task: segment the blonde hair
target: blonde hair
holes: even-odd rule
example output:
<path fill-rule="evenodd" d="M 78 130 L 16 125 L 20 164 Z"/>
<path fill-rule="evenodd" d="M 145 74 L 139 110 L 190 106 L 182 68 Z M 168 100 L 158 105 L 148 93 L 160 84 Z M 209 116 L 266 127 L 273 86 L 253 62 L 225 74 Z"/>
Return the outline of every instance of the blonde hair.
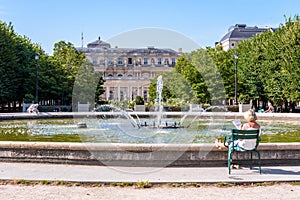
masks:
<path fill-rule="evenodd" d="M 244 117 L 247 121 L 254 122 L 257 120 L 257 116 L 254 110 L 251 109 L 249 110 L 244 113 Z"/>

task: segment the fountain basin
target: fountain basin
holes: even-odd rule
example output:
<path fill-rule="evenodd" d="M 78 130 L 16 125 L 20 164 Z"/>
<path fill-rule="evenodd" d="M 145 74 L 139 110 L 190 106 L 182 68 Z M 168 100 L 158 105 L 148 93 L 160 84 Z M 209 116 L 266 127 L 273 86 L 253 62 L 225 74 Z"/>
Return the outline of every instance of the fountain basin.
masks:
<path fill-rule="evenodd" d="M 0 144 L 0 161 L 5 162 L 42 162 L 68 164 L 100 165 L 123 166 L 159 166 L 163 167 L 170 166 L 227 166 L 227 151 L 216 149 L 212 143 L 176 144 L 150 144 L 106 143 L 53 142 L 22 142 L 2 141 Z M 300 160 L 300 142 L 292 142 L 290 143 L 260 143 L 259 148 L 261 154 L 262 166 L 269 165 L 298 165 Z M 104 113 L 98 113 L 89 112 L 85 113 L 40 113 L 40 115 L 30 114 L 25 113 L 1 114 L 1 120 L 16 119 L 29 119 L 28 122 L 32 119 L 49 118 L 96 118 L 99 116 L 106 116 L 119 115 L 119 113 L 110 112 Z M 296 121 L 300 118 L 300 114 L 292 113 L 258 113 L 259 120 L 280 120 L 285 121 L 292 120 Z M 243 118 L 243 113 L 207 113 L 201 113 L 201 117 L 227 119 Z M 248 155 L 235 153 L 233 159 L 237 159 L 242 163 L 248 164 Z M 183 112 L 176 112 L 174 113 L 165 113 L 170 117 L 182 116 Z M 144 112 L 138 116 L 150 116 L 154 113 Z M 195 112 L 190 114 L 199 115 L 199 113 Z M 133 112 L 129 114 L 138 114 Z"/>
<path fill-rule="evenodd" d="M 25 119 L 30 119 L 53 118 L 72 118 L 91 117 L 108 116 L 113 115 L 111 116 L 116 116 L 120 115 L 120 112 L 48 112 L 44 113 L 42 112 L 38 114 L 24 113 L 0 113 L 0 120 L 4 120 Z M 258 117 L 258 120 L 263 119 L 281 119 L 285 120 L 292 119 L 300 119 L 300 113 L 256 113 Z M 235 112 L 189 112 L 190 115 L 200 115 L 206 117 L 218 117 L 239 118 L 243 118 L 243 113 Z M 126 112 L 132 116 L 137 115 L 143 117 L 156 116 L 156 112 Z M 164 112 L 165 117 L 176 117 L 185 115 L 188 112 Z"/>
<path fill-rule="evenodd" d="M 194 166 L 200 167 L 215 166 L 227 166 L 227 149 L 216 149 L 213 144 L 124 144 L 75 143 L 34 142 L 0 142 L 0 161 L 5 162 L 41 162 L 65 164 L 97 165 L 120 166 L 144 166 L 151 167 Z M 300 161 L 300 143 L 268 143 L 258 145 L 261 153 L 261 160 L 262 166 L 271 165 L 299 165 Z M 238 159 L 240 164 L 248 164 L 249 155 L 244 153 L 233 153 L 233 159 Z M 174 157 L 179 156 L 175 160 Z M 254 153 L 254 160 L 256 159 Z"/>
<path fill-rule="evenodd" d="M 84 142 L 107 143 L 173 143 L 180 144 L 203 143 L 213 143 L 216 138 L 222 138 L 234 127 L 231 122 L 234 119 L 243 119 L 242 113 L 236 113 L 226 112 L 220 113 L 206 112 L 202 113 L 196 112 L 190 112 L 191 119 L 194 120 L 194 116 L 198 117 L 193 126 L 188 128 L 188 126 L 181 126 L 180 119 L 187 112 L 167 112 L 163 114 L 169 117 L 164 119 L 167 124 L 163 122 L 159 128 L 151 126 L 150 122 L 154 123 L 152 116 L 156 113 L 147 112 L 139 114 L 141 118 L 139 127 L 134 123 L 129 123 L 128 119 L 119 119 L 120 113 L 116 112 L 101 112 L 73 113 L 74 115 L 67 113 L 54 113 L 41 113 L 40 115 L 24 113 L 1 114 L 1 119 L 5 119 L 0 122 L 0 140 L 5 141 L 64 142 Z M 261 143 L 288 142 L 300 142 L 300 122 L 299 124 L 300 114 L 293 113 L 289 114 L 285 113 L 259 113 L 259 122 L 262 126 L 263 133 Z M 138 115 L 137 113 L 131 112 L 132 116 Z M 82 124 L 85 128 L 77 127 Z M 146 121 L 148 126 L 143 126 Z M 169 118 L 174 117 L 174 119 Z"/>

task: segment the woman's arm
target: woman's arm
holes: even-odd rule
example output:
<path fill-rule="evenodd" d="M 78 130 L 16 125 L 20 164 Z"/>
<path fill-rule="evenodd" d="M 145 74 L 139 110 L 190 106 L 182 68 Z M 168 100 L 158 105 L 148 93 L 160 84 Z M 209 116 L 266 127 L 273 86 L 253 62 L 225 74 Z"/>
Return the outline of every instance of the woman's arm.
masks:
<path fill-rule="evenodd" d="M 249 127 L 248 123 L 241 125 L 241 128 L 239 129 L 243 130 L 247 130 Z"/>

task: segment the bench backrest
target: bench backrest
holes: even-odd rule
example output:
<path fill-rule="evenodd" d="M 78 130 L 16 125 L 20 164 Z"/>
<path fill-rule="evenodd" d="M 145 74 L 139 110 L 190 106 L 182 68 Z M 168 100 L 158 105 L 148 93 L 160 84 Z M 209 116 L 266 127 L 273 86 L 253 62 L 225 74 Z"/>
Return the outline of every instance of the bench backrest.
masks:
<path fill-rule="evenodd" d="M 256 140 L 256 144 L 254 148 L 255 149 L 256 149 L 259 143 L 260 138 L 259 136 L 259 132 L 261 131 L 257 130 L 246 130 L 232 129 L 232 137 L 233 141 L 240 140 L 240 139 L 245 140 L 251 140 L 255 139 Z"/>

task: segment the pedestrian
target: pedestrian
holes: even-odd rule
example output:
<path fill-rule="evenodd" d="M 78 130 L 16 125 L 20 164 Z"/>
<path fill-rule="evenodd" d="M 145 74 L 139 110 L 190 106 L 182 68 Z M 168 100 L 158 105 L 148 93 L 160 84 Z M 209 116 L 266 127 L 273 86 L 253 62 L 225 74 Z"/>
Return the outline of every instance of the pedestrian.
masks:
<path fill-rule="evenodd" d="M 268 109 L 265 111 L 263 112 L 268 113 L 273 113 L 275 111 L 274 107 L 273 107 L 271 102 L 269 100 L 268 103 Z"/>

